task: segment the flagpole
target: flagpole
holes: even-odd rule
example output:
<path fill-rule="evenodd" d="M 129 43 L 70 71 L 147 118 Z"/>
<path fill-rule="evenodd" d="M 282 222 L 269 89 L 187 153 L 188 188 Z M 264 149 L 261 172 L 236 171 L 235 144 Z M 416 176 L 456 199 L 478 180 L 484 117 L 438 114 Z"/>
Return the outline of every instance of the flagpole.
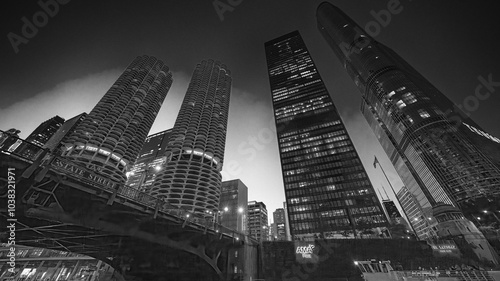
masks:
<path fill-rule="evenodd" d="M 376 163 L 380 167 L 385 177 L 387 182 L 388 182 L 390 187 L 394 194 L 396 199 L 398 202 L 405 216 L 417 239 L 418 239 L 417 233 L 416 232 L 413 226 L 411 221 L 408 216 L 405 209 L 403 207 L 394 189 L 385 172 L 383 168 L 376 157 L 375 155 L 375 160 L 373 164 L 375 169 L 376 169 Z"/>

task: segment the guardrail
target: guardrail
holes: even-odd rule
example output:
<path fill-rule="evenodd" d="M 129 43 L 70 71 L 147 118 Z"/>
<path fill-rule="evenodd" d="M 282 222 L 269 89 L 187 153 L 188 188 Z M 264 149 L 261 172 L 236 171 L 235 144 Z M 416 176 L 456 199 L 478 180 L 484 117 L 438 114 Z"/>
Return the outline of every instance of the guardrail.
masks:
<path fill-rule="evenodd" d="M 159 198 L 154 197 L 149 194 L 110 180 L 99 174 L 85 167 L 59 156 L 50 153 L 44 154 L 48 149 L 33 144 L 0 130 L 0 152 L 6 153 L 33 164 L 36 160 L 41 160 L 40 168 L 50 166 L 51 170 L 56 172 L 78 180 L 84 183 L 106 191 L 116 192 L 116 196 L 125 198 L 133 202 L 150 208 L 159 214 L 174 216 L 183 220 L 185 224 L 189 223 L 192 226 L 204 231 L 208 229 L 220 234 L 228 236 L 234 239 L 248 241 L 253 239 L 248 236 L 226 227 L 218 223 L 211 217 L 202 217 L 194 213 L 171 204 Z M 97 179 L 105 179 L 106 184 L 90 179 Z M 43 157 L 43 159 L 38 158 Z"/>

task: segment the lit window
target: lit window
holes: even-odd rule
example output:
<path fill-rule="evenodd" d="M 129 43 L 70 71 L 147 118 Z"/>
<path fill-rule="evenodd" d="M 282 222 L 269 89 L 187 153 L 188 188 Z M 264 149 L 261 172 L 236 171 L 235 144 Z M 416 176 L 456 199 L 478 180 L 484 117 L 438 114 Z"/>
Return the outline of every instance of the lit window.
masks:
<path fill-rule="evenodd" d="M 395 91 L 391 91 L 387 96 L 389 98 L 391 98 L 395 93 Z"/>
<path fill-rule="evenodd" d="M 406 106 L 406 102 L 405 104 L 402 100 L 399 100 L 396 104 L 400 110 L 401 109 L 404 108 Z"/>
<path fill-rule="evenodd" d="M 430 114 L 426 111 L 422 109 L 419 109 L 418 112 L 421 117 L 425 119 L 426 118 L 430 117 Z"/>
<path fill-rule="evenodd" d="M 406 93 L 403 95 L 403 99 L 407 104 L 411 104 L 417 101 L 415 97 L 412 93 Z"/>

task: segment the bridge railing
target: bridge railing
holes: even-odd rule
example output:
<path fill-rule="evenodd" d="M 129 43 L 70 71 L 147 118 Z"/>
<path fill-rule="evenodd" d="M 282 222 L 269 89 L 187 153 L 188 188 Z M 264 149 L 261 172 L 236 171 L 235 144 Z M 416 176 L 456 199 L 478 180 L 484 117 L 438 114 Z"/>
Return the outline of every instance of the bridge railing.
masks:
<path fill-rule="evenodd" d="M 43 157 L 40 166 L 45 166 L 49 165 L 52 170 L 78 180 L 78 181 L 97 188 L 114 192 L 115 190 L 117 196 L 125 198 L 137 204 L 151 208 L 161 214 L 165 214 L 182 219 L 185 223 L 202 230 L 211 230 L 222 235 L 232 237 L 236 240 L 245 240 L 252 239 L 244 234 L 224 226 L 215 221 L 213 217 L 201 216 L 190 211 L 183 209 L 171 204 L 164 200 L 155 197 L 147 193 L 110 180 L 86 167 L 79 165 L 63 157 L 52 154 L 42 155 L 47 149 L 8 134 L 0 129 L 0 152 L 5 152 L 30 163 L 33 163 L 41 157 Z M 94 179 L 101 179 L 99 182 Z"/>

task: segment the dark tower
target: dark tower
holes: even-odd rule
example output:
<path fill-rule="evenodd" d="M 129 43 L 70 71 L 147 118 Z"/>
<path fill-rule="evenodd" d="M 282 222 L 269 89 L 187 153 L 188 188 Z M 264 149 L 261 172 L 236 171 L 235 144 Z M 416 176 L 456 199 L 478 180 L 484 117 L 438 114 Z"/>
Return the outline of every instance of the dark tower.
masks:
<path fill-rule="evenodd" d="M 319 29 L 362 94 L 362 111 L 371 126 L 408 190 L 419 202 L 424 212 L 423 217 L 430 217 L 434 206 L 441 203 L 457 207 L 467 214 L 479 212 L 477 203 L 483 201 L 482 208 L 496 210 L 500 201 L 500 169 L 493 159 L 499 155 L 500 147 L 494 137 L 478 133 L 483 131 L 475 122 L 468 117 L 445 96 L 397 54 L 389 48 L 376 41 L 338 8 L 324 1 L 318 8 L 317 13 Z M 498 198 L 493 202 L 488 203 L 488 198 Z M 496 156 L 485 151 L 497 151 Z"/>
<path fill-rule="evenodd" d="M 384 228 L 388 223 L 369 179 L 343 123 L 307 49 L 299 33 L 295 31 L 265 43 L 266 54 L 283 176 L 291 233 L 294 239 L 310 239 L 315 237 L 336 238 L 349 238 L 385 235 Z"/>

